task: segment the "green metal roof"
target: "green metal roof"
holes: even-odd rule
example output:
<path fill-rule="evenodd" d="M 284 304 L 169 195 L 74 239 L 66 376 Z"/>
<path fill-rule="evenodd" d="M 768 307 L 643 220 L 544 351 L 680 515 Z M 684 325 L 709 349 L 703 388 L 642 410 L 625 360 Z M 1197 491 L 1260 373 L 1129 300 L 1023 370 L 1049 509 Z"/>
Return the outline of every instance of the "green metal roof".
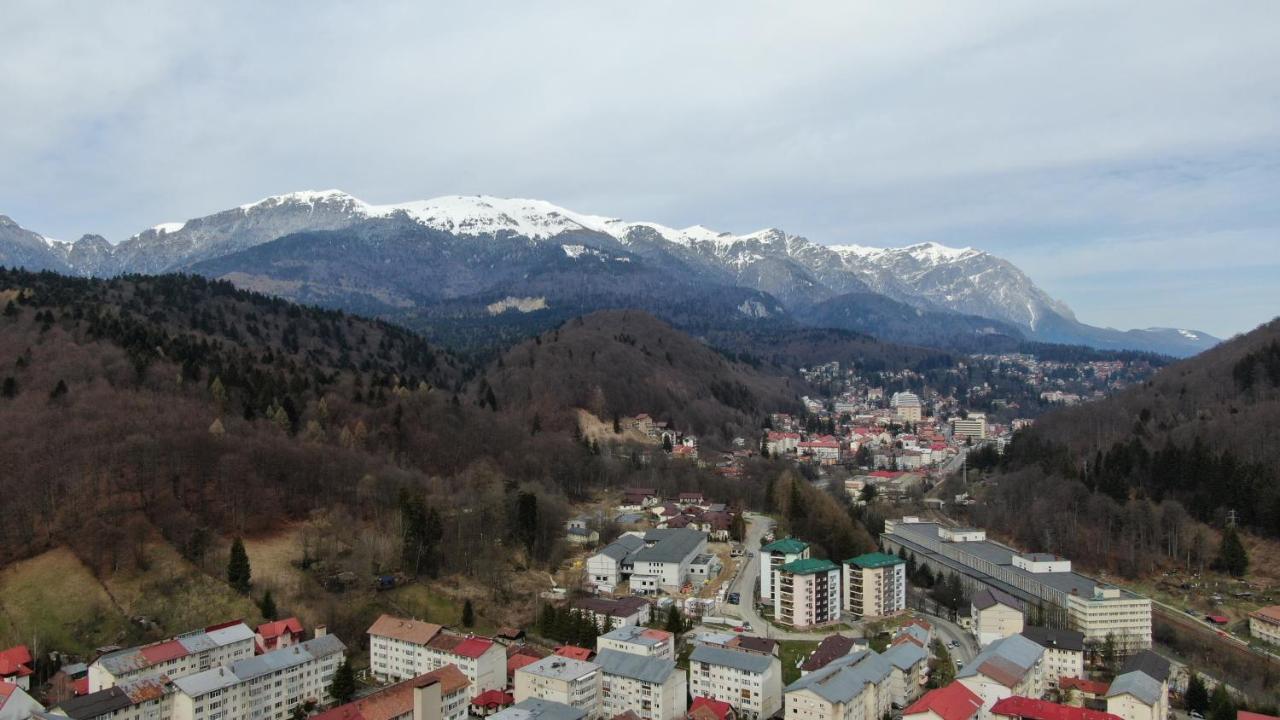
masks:
<path fill-rule="evenodd" d="M 797 539 L 789 537 L 777 540 L 763 547 L 761 551 L 772 552 L 781 552 L 787 554 L 796 554 L 802 552 L 809 547 L 809 544 Z"/>
<path fill-rule="evenodd" d="M 800 575 L 820 573 L 838 569 L 837 565 L 829 560 L 825 560 L 812 558 L 807 558 L 798 560 L 782 565 L 780 570 L 788 573 Z"/>
<path fill-rule="evenodd" d="M 905 561 L 897 556 L 879 552 L 871 552 L 845 561 L 846 564 L 851 564 L 866 569 L 871 569 L 891 566 L 905 563 Z"/>

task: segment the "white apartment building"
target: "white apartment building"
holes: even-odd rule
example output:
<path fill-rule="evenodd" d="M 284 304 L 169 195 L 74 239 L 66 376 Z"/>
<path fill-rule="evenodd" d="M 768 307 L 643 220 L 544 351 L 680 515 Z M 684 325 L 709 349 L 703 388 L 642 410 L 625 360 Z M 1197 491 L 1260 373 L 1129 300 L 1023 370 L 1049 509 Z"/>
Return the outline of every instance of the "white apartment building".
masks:
<path fill-rule="evenodd" d="M 892 687 L 893 668 L 883 657 L 873 652 L 863 651 L 839 658 L 821 669 L 803 676 L 785 689 L 785 700 L 787 720 L 878 720 L 890 713 L 894 695 Z"/>
<path fill-rule="evenodd" d="M 375 677 L 385 682 L 409 679 L 448 665 L 455 665 L 468 679 L 473 696 L 489 690 L 500 690 L 506 688 L 506 658 L 504 649 L 489 638 L 459 635 L 445 631 L 437 624 L 383 615 L 368 630 L 370 641 L 370 668 Z"/>
<path fill-rule="evenodd" d="M 530 699 L 538 699 L 567 705 L 583 711 L 589 720 L 601 717 L 601 695 L 602 675 L 599 664 L 553 655 L 520 668 L 515 672 L 514 699 L 517 704 Z"/>
<path fill-rule="evenodd" d="M 449 665 L 442 668 L 373 692 L 347 704 L 338 706 L 312 716 L 309 720 L 466 720 L 469 714 L 470 701 L 469 682 L 457 667 Z"/>
<path fill-rule="evenodd" d="M 843 612 L 857 619 L 881 617 L 896 614 L 906 609 L 906 563 L 899 557 L 885 553 L 871 552 L 845 561 L 842 592 Z"/>
<path fill-rule="evenodd" d="M 777 569 L 775 579 L 777 586 L 774 590 L 774 617 L 778 623 L 797 628 L 806 628 L 838 621 L 841 614 L 841 572 L 839 566 L 827 560 L 808 558 L 785 564 Z"/>
<path fill-rule="evenodd" d="M 1021 635 L 1033 641 L 1045 649 L 1045 674 L 1048 687 L 1056 688 L 1061 678 L 1085 678 L 1084 649 L 1084 637 L 1081 632 L 1033 626 L 1026 626 L 1021 630 Z"/>
<path fill-rule="evenodd" d="M 116 685 L 83 695 L 71 698 L 49 709 L 48 714 L 68 717 L 74 720 L 170 720 L 173 715 L 173 685 L 158 677 L 149 677 Z"/>
<path fill-rule="evenodd" d="M 922 405 L 919 397 L 912 392 L 898 392 L 891 395 L 890 406 L 894 409 L 896 418 L 907 422 L 919 422 L 922 418 Z"/>
<path fill-rule="evenodd" d="M 633 625 L 627 625 L 615 629 L 597 637 L 597 652 L 612 650 L 648 657 L 673 660 L 677 657 L 674 648 L 674 636 L 670 632 Z"/>
<path fill-rule="evenodd" d="M 634 713 L 643 720 L 683 720 L 687 710 L 687 685 L 685 673 L 677 669 L 674 659 L 642 656 L 616 650 L 601 650 L 594 661 L 601 667 L 601 716 L 611 718 L 629 711 Z"/>
<path fill-rule="evenodd" d="M 1249 615 L 1249 624 L 1250 634 L 1254 637 L 1274 645 L 1280 645 L 1280 606 L 1267 606 L 1259 609 Z"/>
<path fill-rule="evenodd" d="M 989 588 L 985 588 L 971 597 L 971 616 L 973 624 L 973 632 L 980 647 L 1009 636 L 1021 633 L 1024 628 L 1024 602 L 999 590 Z"/>
<path fill-rule="evenodd" d="M 1122 654 L 1133 654 L 1151 646 L 1151 601 L 1128 591 L 1104 584 L 1072 571 L 1070 560 L 1052 555 L 1021 552 L 986 539 L 984 531 L 972 528 L 946 528 L 911 516 L 889 521 L 880 539 L 888 552 L 908 552 L 935 573 L 957 574 L 970 591 L 976 593 L 988 587 L 1000 590 L 1025 602 L 1050 606 L 1063 612 L 1066 625 L 1084 634 L 1086 643 L 1102 643 L 1110 633 Z"/>
<path fill-rule="evenodd" d="M 762 547 L 758 555 L 759 569 L 759 602 L 771 605 L 774 603 L 774 580 L 777 571 L 782 565 L 811 557 L 808 543 L 792 538 L 782 538 Z"/>
<path fill-rule="evenodd" d="M 952 430 L 954 435 L 962 435 L 973 440 L 981 440 L 987 438 L 987 425 L 985 413 L 977 412 L 969 412 L 967 418 L 951 417 Z"/>
<path fill-rule="evenodd" d="M 329 700 L 328 689 L 335 671 L 344 658 L 345 646 L 336 636 L 325 635 L 261 655 L 173 680 L 172 720 L 286 720 L 295 708 L 308 701 L 323 703 Z"/>
<path fill-rule="evenodd" d="M 779 659 L 769 654 L 711 644 L 700 644 L 690 654 L 689 673 L 689 693 L 695 697 L 704 697 L 725 702 L 732 706 L 740 720 L 757 720 L 770 717 L 782 707 L 781 665 Z"/>
<path fill-rule="evenodd" d="M 665 587 L 677 589 L 691 579 L 691 566 L 698 555 L 706 554 L 707 533 L 690 528 L 660 528 L 647 531 L 642 534 L 626 533 L 587 559 L 587 577 L 600 591 L 611 592 L 625 580 L 652 588 Z"/>
<path fill-rule="evenodd" d="M 242 622 L 236 622 L 187 633 L 161 642 L 116 651 L 103 655 L 89 665 L 88 676 L 90 694 L 120 684 L 132 683 L 143 679 L 163 676 L 174 679 L 255 656 L 255 632 Z"/>
<path fill-rule="evenodd" d="M 982 699 L 982 709 L 978 716 L 980 720 L 991 720 L 990 708 L 999 700 L 1013 696 L 1039 698 L 1047 690 L 1042 647 L 1021 635 L 1013 635 L 992 643 L 985 648 L 956 674 L 957 681 L 963 684 Z"/>

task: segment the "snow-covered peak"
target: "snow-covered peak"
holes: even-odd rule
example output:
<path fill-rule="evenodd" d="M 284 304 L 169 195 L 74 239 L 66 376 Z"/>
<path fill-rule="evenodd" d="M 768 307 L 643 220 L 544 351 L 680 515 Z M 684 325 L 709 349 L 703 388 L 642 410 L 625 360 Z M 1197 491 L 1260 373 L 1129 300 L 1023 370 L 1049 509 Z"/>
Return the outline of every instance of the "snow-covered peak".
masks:
<path fill-rule="evenodd" d="M 427 200 L 385 205 L 364 205 L 367 215 L 371 217 L 385 217 L 397 212 L 403 212 L 416 221 L 426 226 L 461 235 L 491 235 L 504 230 L 533 239 L 545 239 L 566 232 L 586 230 L 608 232 L 607 228 L 620 223 L 615 219 L 576 213 L 544 201 L 528 199 L 510 199 L 487 196 L 466 196 L 454 195 L 434 198 Z"/>
<path fill-rule="evenodd" d="M 240 206 L 240 209 L 247 212 L 258 207 L 270 207 L 292 203 L 296 203 L 313 205 L 319 202 L 348 201 L 364 206 L 363 202 L 338 189 L 317 191 L 301 191 L 272 196 Z"/>
<path fill-rule="evenodd" d="M 903 248 L 906 253 L 919 260 L 933 264 L 951 262 L 976 252 L 972 247 L 958 248 L 948 247 L 935 242 L 925 242 Z"/>
<path fill-rule="evenodd" d="M 69 247 L 73 244 L 69 242 L 41 235 L 37 235 L 48 247 L 56 249 L 61 249 Z"/>
<path fill-rule="evenodd" d="M 178 232 L 185 227 L 186 223 L 184 222 L 168 222 L 166 223 L 161 223 L 152 227 L 151 230 L 152 230 L 159 234 L 166 234 Z"/>

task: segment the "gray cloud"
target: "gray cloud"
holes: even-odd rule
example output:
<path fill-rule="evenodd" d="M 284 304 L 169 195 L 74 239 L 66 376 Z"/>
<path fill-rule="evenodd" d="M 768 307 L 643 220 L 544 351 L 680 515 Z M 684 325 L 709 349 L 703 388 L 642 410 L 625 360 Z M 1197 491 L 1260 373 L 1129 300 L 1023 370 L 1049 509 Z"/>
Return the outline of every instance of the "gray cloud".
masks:
<path fill-rule="evenodd" d="M 1256 271 L 1272 261 L 1280 219 L 1280 54 L 1275 3 L 866 3 L 351 3 L 54 3 L 8 2 L 0 29 L 0 95 L 7 107 L 0 129 L 0 212 L 58 238 L 98 231 L 117 241 L 155 222 L 180 220 L 271 194 L 305 188 L 339 187 L 376 203 L 461 192 L 540 197 L 581 211 L 742 231 L 773 224 L 824 242 L 896 244 L 927 239 L 986 248 L 1017 262 L 1088 321 L 1116 326 L 1189 325 L 1220 333 L 1244 330 L 1280 310 L 1280 284 Z"/>

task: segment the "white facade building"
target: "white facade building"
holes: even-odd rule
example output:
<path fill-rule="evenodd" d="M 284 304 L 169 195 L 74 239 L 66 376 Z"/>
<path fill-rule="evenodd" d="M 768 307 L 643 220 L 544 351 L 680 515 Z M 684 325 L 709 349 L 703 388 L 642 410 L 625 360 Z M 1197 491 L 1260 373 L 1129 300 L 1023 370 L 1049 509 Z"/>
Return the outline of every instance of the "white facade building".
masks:
<path fill-rule="evenodd" d="M 781 665 L 779 659 L 769 654 L 711 644 L 700 644 L 690 654 L 689 675 L 689 692 L 695 697 L 705 697 L 731 704 L 741 720 L 754 720 L 770 717 L 782 707 Z"/>

